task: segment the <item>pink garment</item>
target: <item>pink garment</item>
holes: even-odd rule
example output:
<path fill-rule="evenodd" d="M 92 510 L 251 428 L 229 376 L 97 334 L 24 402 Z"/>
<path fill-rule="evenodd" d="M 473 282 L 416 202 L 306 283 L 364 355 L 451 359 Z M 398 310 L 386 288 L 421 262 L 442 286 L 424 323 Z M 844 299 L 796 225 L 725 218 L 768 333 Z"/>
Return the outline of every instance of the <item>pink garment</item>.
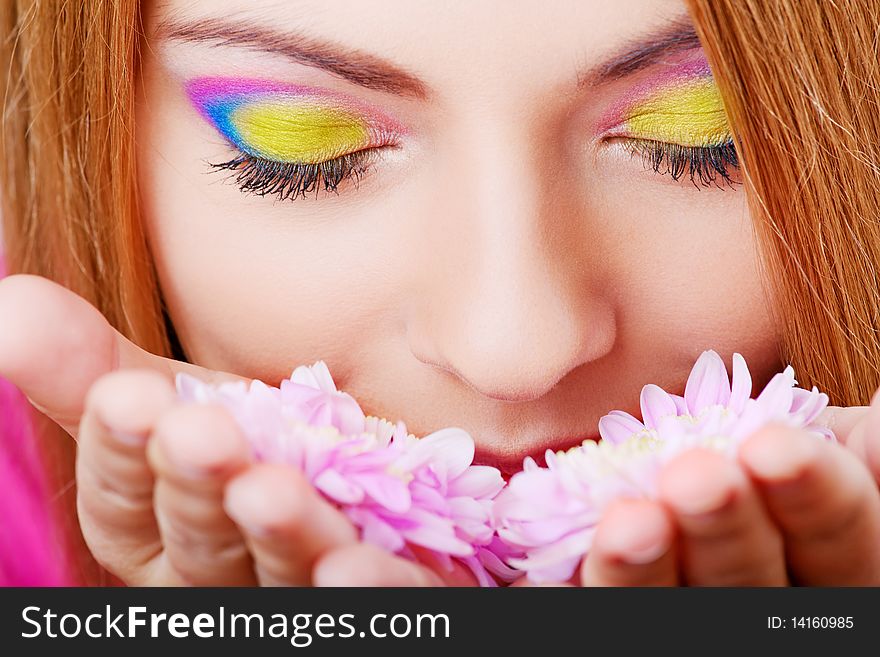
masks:
<path fill-rule="evenodd" d="M 50 497 L 41 465 L 26 399 L 16 387 L 0 377 L 0 586 L 57 586 L 69 583 L 51 509 Z M 6 273 L 0 256 L 0 278 Z"/>

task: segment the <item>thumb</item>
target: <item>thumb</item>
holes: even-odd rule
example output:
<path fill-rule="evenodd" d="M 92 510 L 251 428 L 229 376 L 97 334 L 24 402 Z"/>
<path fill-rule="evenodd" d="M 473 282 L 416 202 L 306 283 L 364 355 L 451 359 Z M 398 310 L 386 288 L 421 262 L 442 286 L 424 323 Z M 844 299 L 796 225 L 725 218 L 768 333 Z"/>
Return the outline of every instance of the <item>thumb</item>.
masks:
<path fill-rule="evenodd" d="M 188 364 L 150 354 L 127 339 L 112 327 L 96 308 L 69 290 L 42 277 L 27 275 L 12 275 L 0 281 L 0 374 L 22 390 L 36 407 L 75 437 L 83 410 L 87 392 L 97 379 L 111 371 L 122 368 L 145 368 L 154 370 L 172 379 L 177 372 L 185 371 L 208 382 L 218 382 L 241 379 L 233 375 L 213 372 Z"/>
<path fill-rule="evenodd" d="M 866 406 L 841 407 L 835 406 L 828 406 L 816 419 L 815 424 L 831 430 L 835 435 L 838 442 L 851 447 L 859 438 L 861 427 L 868 415 L 870 407 Z"/>
<path fill-rule="evenodd" d="M 842 442 L 855 453 L 868 467 L 876 482 L 880 485 L 880 390 L 876 390 L 869 406 L 860 406 L 831 410 L 831 419 L 827 421 L 828 426 Z M 838 432 L 840 426 L 844 429 Z"/>

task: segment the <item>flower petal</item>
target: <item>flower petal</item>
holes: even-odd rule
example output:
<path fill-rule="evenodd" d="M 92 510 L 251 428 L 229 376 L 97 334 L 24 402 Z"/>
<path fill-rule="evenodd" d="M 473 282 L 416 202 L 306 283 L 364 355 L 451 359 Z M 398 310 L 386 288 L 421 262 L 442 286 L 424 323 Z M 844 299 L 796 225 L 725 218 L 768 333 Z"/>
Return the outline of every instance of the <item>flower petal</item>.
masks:
<path fill-rule="evenodd" d="M 349 481 L 338 472 L 328 468 L 316 476 L 312 483 L 316 488 L 330 498 L 338 503 L 345 504 L 358 504 L 364 499 L 364 493 L 361 488 Z"/>
<path fill-rule="evenodd" d="M 744 409 L 746 400 L 751 397 L 752 387 L 751 375 L 744 359 L 739 353 L 734 353 L 732 358 L 733 362 L 732 388 L 729 401 L 727 405 L 730 410 L 735 413 L 741 413 Z"/>
<path fill-rule="evenodd" d="M 395 513 L 402 514 L 408 511 L 412 504 L 410 492 L 406 484 L 400 478 L 381 472 L 351 474 L 350 478 L 353 483 L 358 486 L 378 504 Z"/>
<path fill-rule="evenodd" d="M 715 351 L 707 350 L 702 353 L 692 369 L 687 381 L 684 396 L 691 415 L 696 416 L 707 406 L 718 405 L 727 406 L 731 393 L 727 370 L 722 359 Z"/>
<path fill-rule="evenodd" d="M 650 428 L 656 427 L 659 420 L 663 417 L 677 414 L 677 409 L 674 401 L 671 396 L 658 386 L 653 384 L 648 384 L 642 388 L 640 399 L 640 403 L 644 426 Z"/>
<path fill-rule="evenodd" d="M 811 391 L 798 388 L 792 389 L 793 398 L 791 407 L 789 411 L 793 419 L 800 425 L 807 425 L 813 422 L 825 409 L 829 403 L 829 399 L 827 395 L 819 392 L 817 388 L 813 387 Z"/>
<path fill-rule="evenodd" d="M 404 456 L 398 461 L 398 466 L 405 471 L 411 471 L 417 468 L 430 463 L 431 467 L 440 477 L 451 479 L 460 475 L 470 466 L 474 458 L 475 448 L 473 440 L 468 433 L 461 429 L 455 428 L 447 428 L 435 432 L 413 443 Z"/>
<path fill-rule="evenodd" d="M 308 387 L 326 392 L 336 392 L 337 388 L 324 361 L 317 361 L 313 366 L 301 366 L 296 368 L 289 379 L 292 383 Z"/>
<path fill-rule="evenodd" d="M 600 436 L 602 439 L 614 444 L 619 444 L 624 442 L 645 429 L 644 425 L 631 415 L 622 411 L 615 410 L 606 415 L 599 420 L 598 427 Z"/>
<path fill-rule="evenodd" d="M 401 535 L 410 543 L 453 556 L 466 557 L 474 554 L 474 547 L 456 536 L 454 532 L 454 524 L 450 521 L 441 522 L 439 518 L 413 513 L 412 517 L 417 521 L 414 526 L 400 529 Z"/>
<path fill-rule="evenodd" d="M 546 547 L 529 551 L 526 559 L 513 559 L 509 560 L 510 565 L 523 570 L 527 572 L 529 580 L 535 583 L 554 582 L 563 582 L 570 579 L 581 560 L 589 550 L 596 529 L 592 527 L 574 533 Z"/>
<path fill-rule="evenodd" d="M 676 406 L 677 415 L 689 415 L 689 410 L 687 406 L 687 402 L 683 396 L 670 394 L 670 396 L 673 400 Z"/>
<path fill-rule="evenodd" d="M 770 381 L 755 400 L 756 405 L 767 421 L 786 417 L 792 405 L 794 398 L 793 388 L 794 384 L 794 375 L 793 368 L 787 367 L 784 371 L 773 376 Z"/>
<path fill-rule="evenodd" d="M 449 496 L 465 496 L 477 499 L 494 497 L 504 486 L 505 482 L 498 469 L 488 466 L 469 466 L 466 471 L 449 483 L 448 492 Z"/>
<path fill-rule="evenodd" d="M 350 520 L 357 526 L 361 528 L 361 537 L 364 542 L 372 544 L 384 549 L 389 552 L 396 553 L 402 550 L 405 546 L 404 539 L 398 530 L 375 514 L 366 509 L 360 508 L 351 508 L 347 514 Z"/>

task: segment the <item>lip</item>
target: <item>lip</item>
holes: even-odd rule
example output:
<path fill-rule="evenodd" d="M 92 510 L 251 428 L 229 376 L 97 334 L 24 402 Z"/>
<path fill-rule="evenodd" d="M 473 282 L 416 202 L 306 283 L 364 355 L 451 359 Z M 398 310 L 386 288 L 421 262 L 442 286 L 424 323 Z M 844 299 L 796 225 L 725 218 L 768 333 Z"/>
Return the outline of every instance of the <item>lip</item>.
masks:
<path fill-rule="evenodd" d="M 577 446 L 588 440 L 596 442 L 601 438 L 597 431 L 593 434 L 580 434 L 574 437 L 555 438 L 542 443 L 541 447 L 536 447 L 528 451 L 504 452 L 477 446 L 475 452 L 473 464 L 491 466 L 497 468 L 506 480 L 522 470 L 522 465 L 525 458 L 530 456 L 541 467 L 546 465 L 545 455 L 547 451 L 564 451 Z"/>

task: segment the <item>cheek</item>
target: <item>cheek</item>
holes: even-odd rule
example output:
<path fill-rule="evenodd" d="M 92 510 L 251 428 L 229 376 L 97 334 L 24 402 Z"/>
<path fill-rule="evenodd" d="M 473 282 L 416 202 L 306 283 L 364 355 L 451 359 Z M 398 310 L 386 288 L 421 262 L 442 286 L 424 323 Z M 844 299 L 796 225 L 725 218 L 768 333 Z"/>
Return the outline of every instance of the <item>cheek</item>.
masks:
<path fill-rule="evenodd" d="M 642 198 L 639 192 L 608 201 L 615 224 L 611 241 L 621 246 L 608 245 L 615 284 L 611 285 L 619 312 L 618 348 L 628 351 L 633 362 L 665 364 L 673 370 L 687 371 L 701 351 L 711 348 L 723 353 L 741 352 L 753 368 L 757 380 L 779 368 L 779 338 L 772 312 L 772 301 L 765 290 L 756 241 L 742 188 L 696 190 L 679 187 L 667 194 Z M 669 379 L 668 372 L 657 372 L 658 382 Z"/>
<path fill-rule="evenodd" d="M 332 230 L 323 230 L 307 236 L 306 231 L 261 225 L 261 214 L 237 212 L 219 216 L 206 212 L 205 207 L 180 201 L 171 208 L 166 200 L 164 209 L 152 215 L 153 243 L 162 287 L 175 327 L 190 358 L 203 366 L 274 380 L 288 375 L 294 366 L 320 358 L 335 359 L 342 345 L 355 346 L 370 332 L 381 328 L 367 321 L 386 300 L 375 294 L 389 274 L 374 257 L 382 251 L 370 249 L 367 241 L 353 242 L 351 233 L 342 237 Z"/>
<path fill-rule="evenodd" d="M 224 182 L 224 174 L 212 173 L 205 161 L 222 162 L 235 155 L 208 127 L 182 119 L 193 113 L 179 93 L 153 83 L 150 108 L 138 107 L 138 166 L 143 215 L 163 295 L 176 331 L 189 358 L 202 366 L 275 381 L 289 375 L 294 366 L 322 358 L 343 363 L 354 361 L 359 348 L 399 329 L 394 309 L 404 306 L 398 299 L 403 268 L 391 255 L 402 250 L 394 230 L 376 230 L 387 207 L 361 204 L 356 211 L 341 196 L 281 202 L 242 194 L 233 181 Z M 148 74 L 144 84 L 152 85 Z"/>
<path fill-rule="evenodd" d="M 234 184 L 224 185 L 219 178 L 203 174 L 207 167 L 200 161 L 185 171 L 169 167 L 170 151 L 181 146 L 173 141 L 141 157 L 143 211 L 163 295 L 173 323 L 190 360 L 206 367 L 272 380 L 288 376 L 294 366 L 320 359 L 336 359 L 343 350 L 348 357 L 371 333 L 390 330 L 368 319 L 380 317 L 389 322 L 392 317 L 378 309 L 394 305 L 395 273 L 387 254 L 398 246 L 368 228 L 373 222 L 369 212 L 324 220 L 304 217 L 302 209 L 310 200 L 274 204 L 270 198 L 245 197 Z"/>

